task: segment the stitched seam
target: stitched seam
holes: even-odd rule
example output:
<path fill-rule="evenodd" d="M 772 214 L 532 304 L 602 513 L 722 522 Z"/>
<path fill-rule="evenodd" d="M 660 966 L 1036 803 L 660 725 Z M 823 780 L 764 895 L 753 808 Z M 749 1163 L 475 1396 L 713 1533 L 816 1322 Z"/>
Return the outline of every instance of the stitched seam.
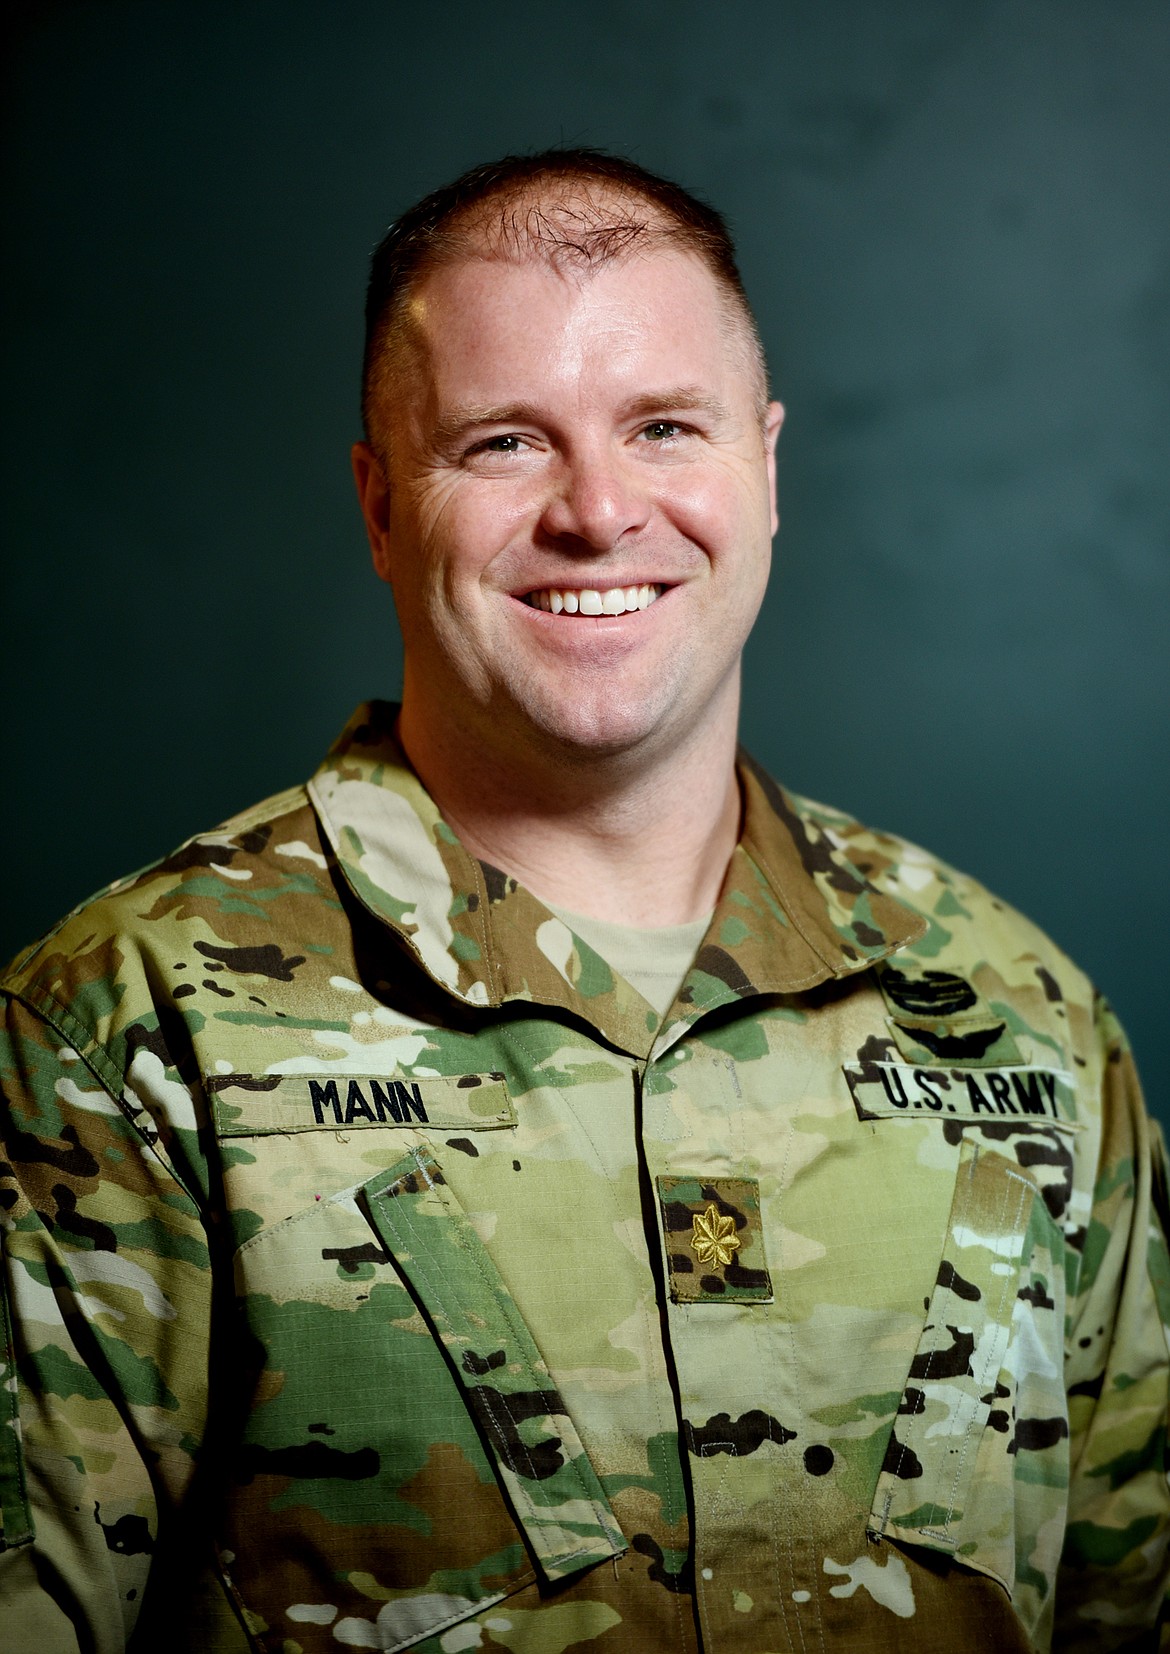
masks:
<path fill-rule="evenodd" d="M 483 1265 L 482 1261 L 474 1251 L 469 1251 L 469 1255 L 485 1285 L 500 1308 L 512 1334 L 523 1355 L 523 1344 L 531 1337 L 519 1316 L 512 1308 L 510 1299 L 501 1298 Z M 585 1480 L 577 1466 L 568 1461 L 564 1468 L 569 1469 L 583 1496 L 599 1521 L 603 1515 L 607 1515 L 591 1493 Z M 520 1421 L 514 1419 L 509 1406 L 510 1397 L 507 1392 L 491 1392 L 499 1395 L 510 1420 L 517 1429 Z M 451 1208 L 448 1200 L 440 1186 L 432 1185 L 439 1199 L 450 1216 Z M 581 1546 L 564 1560 L 588 1553 L 589 1546 Z M 532 1463 L 530 1450 L 524 1448 L 530 1464 Z M 532 1371 L 530 1360 L 525 1356 L 525 1364 Z M 564 1400 L 557 1389 L 556 1393 L 564 1408 Z M 565 1406 L 564 1417 L 572 1422 Z M 477 1390 L 482 1393 L 485 1387 L 477 1385 Z M 583 1443 L 580 1450 L 584 1452 Z"/>
<path fill-rule="evenodd" d="M 844 966 L 839 971 L 825 963 L 823 969 L 813 971 L 799 978 L 770 978 L 764 970 L 747 988 L 730 990 L 732 999 L 712 1005 L 685 1007 L 684 1012 L 669 1023 L 663 1022 L 655 1039 L 650 1060 L 656 1063 L 686 1035 L 690 1033 L 704 1017 L 728 1004 L 743 1003 L 746 999 L 799 993 L 824 982 L 827 975 L 836 977 L 853 974 L 869 966 L 873 961 L 863 960 L 855 965 Z M 664 1029 L 673 1035 L 666 1044 L 658 1044 Z"/>
<path fill-rule="evenodd" d="M 537 1577 L 535 1569 L 529 1568 L 518 1574 L 509 1589 L 478 1600 L 473 1610 L 456 1613 L 422 1631 L 412 1630 L 406 1638 L 390 1646 L 390 1653 L 410 1647 L 422 1636 L 434 1635 L 451 1625 L 494 1606 Z M 256 1243 L 270 1237 L 277 1229 L 282 1230 L 317 1215 L 318 1208 L 314 1206 L 297 1213 L 275 1225 L 270 1226 L 245 1242 L 237 1251 L 238 1257 Z M 382 1198 L 390 1188 L 399 1188 L 412 1173 L 404 1173 L 385 1189 L 378 1198 Z M 356 1184 L 345 1190 L 339 1191 L 331 1199 L 350 1194 L 361 1188 L 362 1184 Z"/>
<path fill-rule="evenodd" d="M 964 1468 L 978 1406 L 977 1394 L 972 1402 L 947 1503 L 947 1512 L 942 1525 L 942 1533 L 949 1541 L 954 1542 L 949 1532 Z M 1005 1184 L 996 1218 L 996 1231 L 1002 1234 L 1005 1228 L 1004 1219 L 1011 1187 Z M 980 1375 L 972 1374 L 977 1392 L 982 1393 L 986 1389 L 989 1361 L 985 1354 Z M 1001 1289 L 1001 1296 L 992 1321 L 996 1326 L 1003 1307 L 1004 1293 Z M 935 1492 L 941 1492 L 943 1479 L 940 1473 Z M 977 1162 L 977 1157 L 972 1162 L 972 1170 Z M 1004 1276 L 1005 1287 L 1009 1277 Z"/>
<path fill-rule="evenodd" d="M 682 1596 L 680 1592 L 667 1592 L 673 1598 L 678 1638 L 680 1648 L 684 1646 L 687 1639 L 684 1624 Z M 670 1486 L 672 1468 L 668 1449 L 664 1442 L 658 1451 L 664 1480 Z M 660 1404 L 655 1402 L 655 1411 L 659 1426 L 658 1436 L 660 1440 L 669 1433 L 663 1427 L 663 1423 Z M 693 1562 L 694 1551 L 693 1534 L 690 1534 L 690 1548 Z M 692 1609 L 691 1631 L 693 1636 L 694 1626 Z M 676 1444 L 679 1437 L 676 1431 Z M 692 1584 L 692 1601 L 694 1587 Z"/>
<path fill-rule="evenodd" d="M 570 1094 L 567 1090 L 542 1078 L 542 1084 L 556 1095 L 571 1116 L 591 1150 L 596 1168 L 610 1191 L 613 1215 L 620 1220 L 622 1216 L 622 1207 L 618 1198 L 615 1180 L 609 1175 L 594 1138 L 582 1116 L 575 1107 Z M 528 1059 L 532 1072 L 539 1072 L 542 1059 L 526 1042 L 522 1034 L 513 1028 L 512 1035 L 515 1044 Z M 648 1351 L 653 1348 L 655 1332 L 651 1319 L 649 1306 L 643 1297 L 641 1305 L 641 1313 Z M 665 1433 L 665 1424 L 660 1401 L 655 1399 L 654 1406 L 656 1419 L 660 1433 Z M 643 1156 L 640 1142 L 634 1140 L 634 1170 L 639 1173 Z M 631 1084 L 637 1070 L 636 1063 L 630 1063 Z M 643 1096 L 642 1108 L 644 1117 L 645 1100 Z"/>
<path fill-rule="evenodd" d="M 778 1190 L 779 1233 L 778 1240 L 777 1279 L 782 1281 L 783 1269 L 785 1196 L 787 1188 L 787 1170 L 796 1136 L 795 1123 L 789 1120 L 788 1137 L 777 1186 Z M 807 1415 L 803 1403 L 795 1328 L 790 1318 L 787 1325 L 791 1365 L 796 1393 L 798 1413 L 802 1424 Z M 794 1513 L 789 1513 L 785 1536 L 787 1551 L 790 1589 L 795 1587 L 795 1566 Z M 781 1618 L 790 1641 L 785 1594 L 782 1588 L 778 1591 L 778 1601 L 781 1606 Z M 776 1516 L 772 1518 L 773 1551 L 778 1583 L 780 1579 L 779 1555 L 776 1549 Z M 797 1633 L 801 1649 L 807 1648 L 800 1614 L 798 1609 L 795 1616 Z M 816 1597 L 818 1630 L 823 1648 L 823 1633 L 820 1627 L 819 1590 Z"/>
<path fill-rule="evenodd" d="M 763 854 L 758 846 L 753 843 L 750 849 L 743 843 L 738 847 L 763 873 L 774 897 L 792 924 L 793 928 L 809 948 L 833 974 L 838 974 L 838 967 L 845 964 L 843 945 L 837 939 L 839 958 L 836 967 L 802 923 L 786 895 L 783 884 L 777 875 L 770 861 Z M 813 887 L 817 897 L 823 903 L 828 919 L 828 906 L 813 875 L 809 875 L 809 882 Z"/>
<path fill-rule="evenodd" d="M 97 1035 L 77 1018 L 70 1010 L 46 990 L 36 995 L 30 994 L 20 996 L 26 1004 L 58 1031 L 77 1052 L 80 1058 L 123 1110 L 127 1113 L 121 1099 L 124 1077 L 102 1045 L 98 1042 Z"/>
<path fill-rule="evenodd" d="M 456 1319 L 435 1284 L 433 1272 L 428 1271 L 416 1250 L 412 1263 L 426 1282 L 442 1313 L 454 1330 Z M 517 1424 L 501 1392 L 494 1392 L 483 1386 L 476 1388 L 485 1410 L 495 1426 L 500 1429 L 492 1401 L 499 1400 L 509 1421 L 516 1429 Z M 421 1238 L 421 1233 L 409 1211 L 404 1205 L 401 1218 L 412 1236 Z M 530 1515 L 535 1516 L 535 1509 L 527 1489 L 521 1485 L 515 1492 Z M 521 1440 L 519 1444 L 527 1460 L 530 1476 L 533 1469 L 531 1453 Z M 444 1283 L 454 1286 L 440 1265 L 438 1272 Z M 432 1192 L 438 1195 L 438 1186 L 427 1176 L 427 1183 Z M 426 1176 L 426 1164 L 419 1157 L 418 1162 L 419 1169 Z M 450 1220 L 450 1207 L 442 1201 L 445 1211 Z M 384 1191 L 378 1198 L 385 1200 L 389 1191 Z M 392 1187 L 399 1187 L 404 1180 L 399 1179 Z M 456 1289 L 456 1303 L 460 1299 Z"/>
<path fill-rule="evenodd" d="M 979 1146 L 975 1144 L 973 1155 L 966 1172 L 966 1189 L 956 1188 L 956 1199 L 953 1203 L 951 1220 L 948 1225 L 947 1238 L 944 1243 L 943 1256 L 945 1260 L 949 1239 L 964 1217 L 980 1154 Z M 935 1327 L 947 1325 L 946 1314 L 950 1298 L 955 1296 L 953 1286 L 947 1284 L 940 1299 L 939 1310 L 934 1320 Z M 947 1518 L 941 1531 L 923 1528 L 919 1530 L 930 1537 L 938 1538 L 948 1543 L 954 1543 L 946 1529 L 953 1506 L 955 1489 L 958 1476 L 952 1487 L 952 1495 Z M 928 1384 L 932 1378 L 931 1368 L 939 1352 L 933 1348 L 928 1354 L 923 1377 L 924 1384 Z M 935 1498 L 930 1502 L 937 1503 L 943 1475 L 941 1468 L 935 1486 Z M 963 1204 L 957 1206 L 961 1194 Z M 965 1451 L 966 1435 L 964 1441 L 964 1457 Z"/>
<path fill-rule="evenodd" d="M 468 855 L 475 881 L 478 900 L 475 916 L 490 984 L 496 1004 L 502 1003 L 504 996 L 504 987 L 492 943 L 492 928 L 489 917 L 489 896 L 481 864 L 477 858 Z"/>
<path fill-rule="evenodd" d="M 977 1414 L 978 1399 L 976 1396 L 965 1434 L 943 1528 L 949 1529 Z M 1004 1274 L 1000 1298 L 996 1307 L 995 1324 L 1000 1325 L 1009 1291 L 1018 1284 L 1019 1262 L 1017 1258 L 1015 1274 Z M 1012 1181 L 1019 1182 L 1021 1186 L 1015 1212 L 1014 1231 L 1018 1228 L 1031 1185 L 1009 1172 L 1007 1177 Z M 991 1375 L 990 1362 L 993 1351 L 989 1349 L 977 1387 L 980 1393 L 985 1393 Z M 1003 1214 L 1007 1207 L 1011 1188 L 1006 1186 L 1000 1212 L 1001 1228 Z"/>
<path fill-rule="evenodd" d="M 976 1381 L 976 1394 L 973 1398 L 947 1502 L 947 1511 L 941 1530 L 921 1529 L 927 1536 L 941 1538 L 952 1544 L 957 1542 L 949 1531 L 963 1476 L 979 1406 L 978 1396 L 986 1391 L 990 1370 L 990 1360 L 995 1347 L 993 1342 L 984 1357 L 980 1374 Z M 1012 1192 L 1010 1184 L 1015 1181 L 1021 1185 L 1015 1216 L 1016 1229 L 1031 1187 L 1029 1182 L 1008 1170 L 996 1221 L 997 1229 L 1002 1234 L 1005 1229 L 1005 1216 Z M 1002 1278 L 1001 1294 L 992 1319 L 994 1326 L 999 1326 L 1009 1290 L 1018 1282 L 1019 1262 L 1018 1258 L 1015 1274 L 1007 1273 Z M 931 1502 L 942 1503 L 943 1474 L 941 1470 L 935 1485 L 935 1499 Z M 977 1148 L 969 1169 L 968 1185 L 972 1184 L 980 1153 Z M 952 1229 L 957 1227 L 965 1213 L 965 1205 L 962 1213 L 957 1213 Z"/>
<path fill-rule="evenodd" d="M 960 1211 L 953 1211 L 954 1215 L 948 1225 L 947 1239 L 944 1243 L 943 1260 L 946 1256 L 947 1244 L 954 1229 L 958 1227 L 962 1214 L 966 1209 L 966 1203 L 970 1198 L 970 1187 L 972 1183 L 980 1152 L 977 1145 L 966 1172 L 967 1188 L 963 1191 L 964 1203 Z M 938 1313 L 933 1323 L 936 1327 L 940 1324 L 946 1326 L 946 1310 L 949 1306 L 949 1298 L 955 1295 L 953 1288 L 949 1283 L 943 1290 Z M 936 1348 L 928 1352 L 923 1378 L 923 1382 L 929 1382 L 932 1376 L 931 1368 L 939 1352 Z"/>
<path fill-rule="evenodd" d="M 703 1444 L 698 1457 L 708 1460 L 722 1454 L 725 1458 L 712 1502 L 713 1511 L 719 1517 L 728 1511 L 741 1516 L 745 1513 L 743 1506 L 733 1493 L 724 1494 L 724 1489 L 734 1460 L 739 1459 L 738 1450 L 733 1442 L 709 1442 Z"/>
<path fill-rule="evenodd" d="M 621 1217 L 621 1206 L 616 1197 L 616 1185 L 608 1173 L 594 1139 L 584 1121 L 574 1106 L 568 1093 L 561 1087 L 544 1082 L 554 1092 L 568 1110 L 591 1149 L 597 1169 L 611 1191 L 611 1203 L 616 1216 Z M 514 1042 L 527 1058 L 532 1072 L 539 1072 L 542 1059 L 526 1042 L 523 1036 L 517 1029 L 512 1029 Z M 582 1491 L 595 1514 L 599 1511 L 621 1531 L 615 1517 L 607 1505 L 599 1506 L 596 1500 L 591 1498 L 582 1480 Z M 643 1302 L 642 1311 L 643 1321 L 647 1328 L 648 1348 L 652 1330 L 649 1324 L 649 1310 Z M 655 1414 L 661 1429 L 663 1423 L 660 1405 L 655 1402 Z M 581 1452 L 588 1457 L 585 1445 L 581 1441 Z M 630 1064 L 631 1082 L 636 1068 Z M 634 1144 L 636 1161 L 638 1145 Z"/>
<path fill-rule="evenodd" d="M 727 1450 L 728 1457 L 718 1481 L 714 1497 L 711 1502 L 711 1514 L 714 1521 L 718 1521 L 721 1514 L 720 1508 L 722 1490 L 730 1469 L 731 1461 L 738 1456 L 733 1443 L 710 1443 L 702 1444 L 696 1456 L 703 1461 L 715 1457 L 716 1450 L 722 1447 Z M 716 1640 L 711 1626 L 707 1606 L 707 1591 L 702 1591 L 699 1597 L 704 1643 L 713 1649 Z M 742 1516 L 742 1508 L 730 1501 L 732 1510 L 739 1509 Z M 692 1540 L 692 1550 L 697 1549 Z M 699 1584 L 696 1579 L 696 1591 Z"/>
<path fill-rule="evenodd" d="M 388 1647 L 384 1654 L 395 1654 L 418 1644 L 420 1640 L 433 1636 L 453 1625 L 472 1618 L 473 1614 L 482 1613 L 504 1600 L 524 1584 L 535 1578 L 535 1574 L 531 1570 L 509 1590 L 491 1595 L 477 1601 L 473 1610 L 457 1612 L 421 1630 L 413 1630 L 402 1640 Z M 395 1603 L 411 1604 L 415 1599 L 401 1598 Z"/>
<path fill-rule="evenodd" d="M 680 1417 L 665 1418 L 662 1400 L 663 1387 L 662 1383 L 651 1386 L 657 1431 L 656 1437 L 662 1444 L 658 1451 L 664 1484 L 685 1502 L 687 1475 L 682 1463 L 685 1444 L 679 1427 Z M 640 1188 L 644 1165 L 647 1181 L 654 1185 L 654 1196 L 658 1204 L 656 1216 L 661 1209 L 656 1180 L 651 1177 L 645 1153 L 647 1077 L 654 1062 L 648 1056 L 640 1065 L 640 1108 L 634 1119 L 641 1122 L 633 1143 L 635 1179 Z M 662 1334 L 651 1317 L 650 1305 L 642 1298 L 642 1319 L 647 1350 L 652 1351 L 656 1345 L 662 1351 L 663 1375 L 666 1391 L 673 1393 L 669 1384 L 667 1355 Z M 679 1648 L 684 1647 L 688 1639 L 684 1620 L 682 1595 L 678 1592 L 670 1592 L 674 1602 Z M 690 1554 L 693 1568 L 695 1559 L 695 1536 L 692 1523 L 688 1521 Z M 673 1464 L 665 1438 L 672 1434 L 675 1440 L 677 1465 Z M 647 1248 L 647 1267 L 654 1281 L 649 1251 L 651 1240 L 645 1233 L 645 1219 L 641 1225 Z M 698 1603 L 699 1580 L 692 1580 L 692 1604 Z M 667 1247 L 668 1290 L 673 1276 Z M 694 1609 L 692 1605 L 690 1632 L 694 1636 Z M 614 1207 L 620 1216 L 621 1208 L 615 1194 Z M 669 1329 L 668 1313 L 664 1305 L 663 1311 Z M 665 1240 L 665 1221 L 660 1219 L 663 1225 L 662 1235 Z M 652 1302 L 658 1298 L 655 1284 Z M 659 1245 L 659 1237 L 655 1234 L 654 1243 Z M 630 1078 L 639 1071 L 636 1066 Z M 648 1462 L 653 1463 L 648 1451 Z"/>
<path fill-rule="evenodd" d="M 949 1297 L 953 1295 L 953 1289 L 949 1284 L 943 1290 L 938 1313 L 933 1320 L 932 1325 L 947 1325 L 945 1311 Z M 957 1227 L 961 1213 L 955 1210 L 955 1202 L 959 1195 L 959 1187 L 957 1182 L 955 1199 L 952 1203 L 953 1218 L 948 1222 L 947 1233 L 943 1248 L 944 1261 L 951 1233 Z M 928 1354 L 922 1378 L 924 1384 L 929 1383 L 931 1376 L 931 1367 L 939 1351 L 932 1349 Z M 968 1186 L 972 1183 L 980 1152 L 976 1143 L 973 1155 L 966 1172 Z M 947 1532 L 923 1528 L 919 1530 L 928 1536 L 951 1542 Z M 893 1496 L 892 1492 L 888 1495 L 883 1512 L 881 1530 L 884 1533 Z M 941 1486 L 942 1475 L 941 1471 L 935 1488 Z M 896 1430 L 897 1414 L 892 1429 L 892 1438 Z M 966 1195 L 969 1200 L 969 1186 Z"/>
<path fill-rule="evenodd" d="M 354 1196 L 364 1185 L 362 1181 L 320 1197 L 320 1204 L 315 1203 L 266 1226 L 244 1241 L 235 1251 L 234 1257 L 239 1257 L 274 1234 L 319 1215 L 322 1206 L 339 1202 L 347 1196 Z"/>
<path fill-rule="evenodd" d="M 779 1516 L 794 1503 L 786 1499 L 772 1499 L 770 1505 L 767 1526 L 780 1620 L 789 1646 L 794 1646 L 788 1620 L 788 1596 L 782 1584 L 780 1542 L 778 1534 Z M 728 1103 L 728 1119 L 732 1121 L 739 1162 L 746 1166 L 748 1158 L 742 1101 L 738 1088 L 735 1103 L 728 1097 L 729 1083 L 735 1072 L 733 1058 L 717 1064 L 721 1085 Z M 776 1284 L 782 1277 L 784 1236 L 783 1229 L 783 1206 L 787 1169 L 796 1135 L 794 1125 L 790 1122 L 783 1161 L 778 1182 L 779 1193 L 778 1202 L 781 1217 L 772 1294 L 773 1303 L 777 1298 Z M 762 1318 L 756 1317 L 752 1328 L 759 1372 L 766 1374 L 769 1370 Z M 797 1397 L 797 1406 L 804 1417 L 794 1328 L 790 1320 L 787 1330 Z M 787 1545 L 790 1589 L 795 1587 L 795 1554 L 793 1529 L 790 1525 L 785 1532 Z M 802 1649 L 805 1645 L 803 1626 L 798 1608 L 795 1614 L 797 1633 Z M 762 1195 L 757 1186 L 757 1197 L 761 1236 L 763 1232 Z M 823 1649 L 819 1595 L 816 1599 L 817 1624 Z M 765 1251 L 765 1263 L 772 1281 L 771 1261 Z M 775 1440 L 769 1427 L 768 1440 Z"/>
<path fill-rule="evenodd" d="M 490 1297 L 519 1347 L 519 1351 L 533 1377 L 538 1377 L 524 1351 L 526 1330 L 508 1304 L 496 1290 L 480 1259 L 472 1249 L 464 1248 L 465 1254 L 476 1269 L 489 1293 Z M 519 1421 L 512 1415 L 506 1394 L 483 1386 L 476 1386 L 477 1395 L 483 1397 L 486 1411 L 496 1421 L 488 1395 L 498 1399 L 515 1431 L 532 1472 L 531 1452 L 519 1438 Z M 567 1459 L 564 1468 L 568 1471 L 605 1533 L 607 1525 L 600 1517 L 609 1515 L 590 1492 L 577 1466 Z M 414 1158 L 429 1187 L 444 1208 L 449 1220 L 453 1222 L 452 1207 L 441 1186 L 430 1177 L 426 1158 L 420 1151 L 414 1151 Z M 573 1553 L 558 1553 L 555 1561 L 559 1565 L 589 1554 L 590 1546 L 580 1546 Z M 519 1487 L 517 1491 L 534 1522 L 537 1515 L 537 1509 L 527 1489 Z M 412 1234 L 421 1236 L 421 1231 L 416 1227 L 407 1202 L 400 1207 L 405 1221 Z M 454 1293 L 457 1304 L 461 1301 L 457 1285 L 448 1277 L 440 1264 L 438 1272 Z M 436 1300 L 447 1318 L 454 1323 L 454 1319 L 432 1284 Z M 385 1200 L 388 1192 L 385 1188 L 377 1198 Z M 413 1265 L 419 1268 L 419 1260 L 416 1252 Z M 399 1179 L 393 1187 L 397 1187 L 403 1180 Z"/>
<path fill-rule="evenodd" d="M 153 1142 L 125 1104 L 124 1091 L 127 1081 L 93 1033 L 48 991 L 37 996 L 21 994 L 13 996 L 56 1030 L 91 1072 L 161 1168 L 185 1194 L 199 1216 L 203 1217 L 203 1209 L 195 1192 L 188 1188 L 176 1169 L 160 1150 L 156 1132 Z"/>

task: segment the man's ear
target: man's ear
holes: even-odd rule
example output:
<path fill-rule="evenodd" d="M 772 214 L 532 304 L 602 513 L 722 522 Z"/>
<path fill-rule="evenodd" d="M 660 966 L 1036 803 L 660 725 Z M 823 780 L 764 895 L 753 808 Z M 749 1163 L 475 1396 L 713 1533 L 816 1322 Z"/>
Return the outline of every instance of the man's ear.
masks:
<path fill-rule="evenodd" d="M 771 532 L 774 536 L 779 526 L 776 473 L 776 446 L 785 415 L 784 405 L 775 400 L 768 405 L 765 419 L 764 432 L 770 503 Z"/>
<path fill-rule="evenodd" d="M 390 584 L 389 519 L 390 490 L 381 462 L 368 442 L 360 441 L 352 445 L 351 462 L 359 500 L 371 549 L 374 568 L 381 579 Z"/>

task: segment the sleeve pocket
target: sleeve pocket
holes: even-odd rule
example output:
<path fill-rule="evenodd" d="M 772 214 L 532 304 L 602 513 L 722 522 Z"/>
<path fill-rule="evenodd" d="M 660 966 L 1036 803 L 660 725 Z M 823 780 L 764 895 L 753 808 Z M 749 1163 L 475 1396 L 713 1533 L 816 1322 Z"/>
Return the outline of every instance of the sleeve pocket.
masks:
<path fill-rule="evenodd" d="M 880 1475 L 868 1525 L 870 1534 L 942 1552 L 1000 1582 L 1020 1607 L 1039 1617 L 1060 1544 L 1061 1513 L 1068 1480 L 1068 1430 L 1063 1378 L 1064 1295 L 1062 1239 L 1035 1186 L 1021 1166 L 967 1138 L 963 1145 L 943 1255 Z"/>

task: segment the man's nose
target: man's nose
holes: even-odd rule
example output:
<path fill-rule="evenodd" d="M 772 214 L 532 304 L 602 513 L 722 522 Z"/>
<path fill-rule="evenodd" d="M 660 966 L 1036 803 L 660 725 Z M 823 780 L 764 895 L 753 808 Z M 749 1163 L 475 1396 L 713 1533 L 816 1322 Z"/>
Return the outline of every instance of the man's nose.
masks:
<path fill-rule="evenodd" d="M 625 534 L 635 533 L 647 524 L 651 513 L 650 493 L 622 456 L 606 450 L 568 456 L 541 513 L 541 528 L 559 541 L 579 541 L 579 549 L 603 552 L 613 549 Z"/>

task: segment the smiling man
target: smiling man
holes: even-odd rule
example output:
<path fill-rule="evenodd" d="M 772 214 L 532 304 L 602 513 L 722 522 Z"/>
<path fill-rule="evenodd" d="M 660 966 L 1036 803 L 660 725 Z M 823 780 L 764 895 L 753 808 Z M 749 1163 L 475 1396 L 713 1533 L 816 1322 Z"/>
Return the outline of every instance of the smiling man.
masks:
<path fill-rule="evenodd" d="M 4 977 L 6 1415 L 0 1422 L 0 1650 L 525 1650 L 957 1653 L 1158 1647 L 1170 1519 L 1165 1457 L 1170 1286 L 1162 1161 L 1120 1030 L 1079 971 L 1027 921 L 919 849 L 786 793 L 736 750 L 741 654 L 768 579 L 780 418 L 723 221 L 673 184 L 593 151 L 556 151 L 479 168 L 403 215 L 374 255 L 356 481 L 377 571 L 392 586 L 404 640 L 403 702 L 361 707 L 313 779 L 203 835 L 76 912 Z"/>
<path fill-rule="evenodd" d="M 783 410 L 766 402 L 762 359 L 747 304 L 683 238 L 678 223 L 629 193 L 587 193 L 567 184 L 519 198 L 505 219 L 496 196 L 466 210 L 422 251 L 409 215 L 375 269 L 375 304 L 384 267 L 413 256 L 423 261 L 375 330 L 375 369 L 366 402 L 371 441 L 354 449 L 356 476 L 377 569 L 393 587 L 406 648 L 400 736 L 413 765 L 468 848 L 519 875 L 532 890 L 606 918 L 660 926 L 711 912 L 739 829 L 740 803 L 733 765 L 742 649 L 763 597 L 776 518 L 774 453 Z M 639 233 L 614 229 L 613 208 L 623 202 Z"/>

